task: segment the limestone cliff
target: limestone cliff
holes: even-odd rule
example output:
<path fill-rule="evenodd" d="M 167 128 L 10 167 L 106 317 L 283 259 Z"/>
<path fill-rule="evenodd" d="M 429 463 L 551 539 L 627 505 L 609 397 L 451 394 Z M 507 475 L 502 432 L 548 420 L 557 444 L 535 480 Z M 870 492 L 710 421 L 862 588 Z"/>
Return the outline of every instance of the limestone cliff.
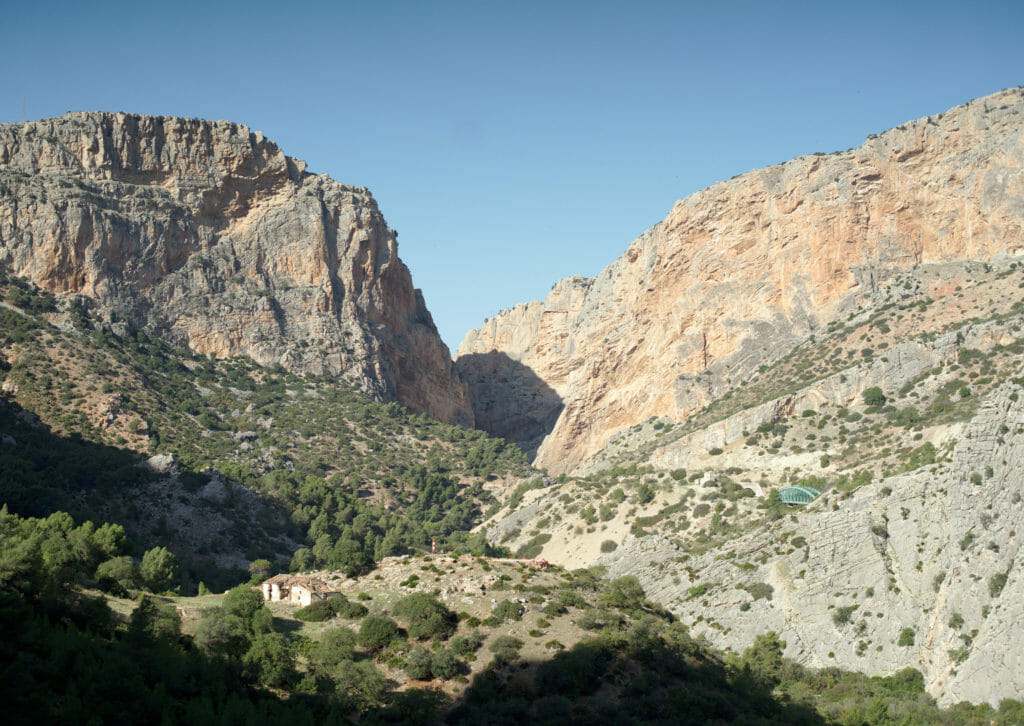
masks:
<path fill-rule="evenodd" d="M 369 191 L 306 172 L 306 163 L 289 157 L 260 133 L 231 122 L 92 112 L 27 123 L 0 125 L 0 265 L 54 293 L 81 294 L 117 332 L 142 329 L 214 356 L 248 355 L 262 364 L 279 364 L 294 371 L 340 375 L 380 399 L 395 400 L 446 421 L 473 424 L 467 395 L 410 274 L 397 255 L 396 233 L 388 227 Z"/>
<path fill-rule="evenodd" d="M 635 240 L 623 255 L 593 280 L 574 278 L 557 283 L 546 300 L 503 312 L 468 334 L 459 349 L 457 366 L 468 382 L 481 425 L 499 434 L 537 438 L 537 428 L 551 430 L 538 449 L 537 464 L 556 472 L 570 471 L 601 448 L 615 432 L 657 415 L 680 421 L 850 308 L 893 272 L 925 263 L 962 259 L 986 259 L 1024 252 L 1024 89 L 1005 91 L 871 137 L 858 149 L 803 157 L 717 184 L 676 203 L 666 219 Z M 504 359 L 501 377 L 493 376 L 496 358 Z M 508 415 L 518 422 L 510 431 L 503 423 Z"/>

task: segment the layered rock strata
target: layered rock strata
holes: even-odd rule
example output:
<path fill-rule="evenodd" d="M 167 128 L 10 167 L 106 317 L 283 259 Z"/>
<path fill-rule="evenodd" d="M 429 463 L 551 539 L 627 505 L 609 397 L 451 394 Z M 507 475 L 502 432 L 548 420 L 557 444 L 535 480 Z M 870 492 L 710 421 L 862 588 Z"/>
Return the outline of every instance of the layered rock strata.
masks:
<path fill-rule="evenodd" d="M 445 421 L 473 424 L 466 388 L 457 375 L 418 290 L 397 253 L 396 233 L 388 227 L 369 191 L 307 172 L 305 163 L 289 157 L 257 131 L 230 122 L 92 112 L 0 127 L 0 267 L 55 293 L 84 295 L 100 318 L 120 333 L 138 329 L 187 345 L 193 352 L 221 357 L 245 354 L 263 364 L 280 364 L 292 371 L 341 375 L 378 399 L 395 400 Z"/>
<path fill-rule="evenodd" d="M 774 629 L 787 644 L 786 655 L 814 667 L 836 666 L 883 674 L 908 665 L 923 671 L 928 691 L 946 705 L 963 700 L 996 704 L 1003 698 L 1019 698 L 1024 688 L 1024 634 L 1019 627 L 1024 585 L 1021 564 L 1024 506 L 1024 438 L 1015 432 L 1024 431 L 1024 390 L 1016 383 L 1006 383 L 994 390 L 963 430 L 949 461 L 863 487 L 848 498 L 832 491 L 808 507 L 705 554 L 691 557 L 661 537 L 630 538 L 617 552 L 598 560 L 613 575 L 638 575 L 649 596 L 666 605 L 694 630 L 719 646 L 742 650 L 760 633 Z"/>

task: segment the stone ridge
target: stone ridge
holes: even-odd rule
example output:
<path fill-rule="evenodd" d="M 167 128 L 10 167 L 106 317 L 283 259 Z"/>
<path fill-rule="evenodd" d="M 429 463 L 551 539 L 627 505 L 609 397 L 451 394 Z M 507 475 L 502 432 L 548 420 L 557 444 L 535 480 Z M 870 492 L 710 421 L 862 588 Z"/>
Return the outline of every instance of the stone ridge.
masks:
<path fill-rule="evenodd" d="M 560 410 L 538 449 L 536 464 L 554 472 L 571 471 L 601 449 L 615 432 L 659 415 L 679 422 L 855 305 L 895 271 L 926 263 L 965 259 L 985 260 L 1024 252 L 1024 89 L 1013 88 L 868 138 L 862 147 L 844 152 L 805 156 L 720 183 L 677 202 L 666 219 L 636 239 L 621 257 L 594 279 L 571 278 L 556 284 L 546 300 L 505 311 L 468 334 L 458 349 L 457 368 L 467 381 L 483 427 L 529 410 L 539 394 Z M 501 356 L 516 373 L 494 376 L 493 358 Z M 519 430 L 534 431 L 543 418 L 518 423 Z"/>
<path fill-rule="evenodd" d="M 340 375 L 380 400 L 394 400 L 448 422 L 473 424 L 466 390 L 397 249 L 396 233 L 388 227 L 369 191 L 306 172 L 306 163 L 287 156 L 261 133 L 231 122 L 100 112 L 76 112 L 52 119 L 0 126 L 0 266 L 55 293 L 84 295 L 102 320 L 120 333 L 141 329 L 213 356 L 247 355 L 264 365 L 280 364 L 296 372 Z"/>

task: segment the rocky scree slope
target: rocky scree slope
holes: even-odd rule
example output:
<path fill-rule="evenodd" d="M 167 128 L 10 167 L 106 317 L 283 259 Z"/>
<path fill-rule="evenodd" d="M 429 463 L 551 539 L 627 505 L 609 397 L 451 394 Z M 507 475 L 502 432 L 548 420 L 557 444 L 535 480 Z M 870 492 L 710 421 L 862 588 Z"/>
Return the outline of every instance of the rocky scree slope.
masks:
<path fill-rule="evenodd" d="M 923 670 L 928 690 L 944 704 L 963 700 L 992 702 L 1024 693 L 1024 640 L 1019 627 L 1024 585 L 1020 563 L 1024 488 L 1019 472 L 1024 454 L 1024 418 L 1019 381 L 997 387 L 963 431 L 949 462 L 860 488 L 852 497 L 827 496 L 801 514 L 785 518 L 697 557 L 637 539 L 607 558 L 610 574 L 637 573 L 652 598 L 665 603 L 687 623 L 719 645 L 740 648 L 760 631 L 777 630 L 789 646 L 786 654 L 815 667 L 833 664 L 874 673 L 909 665 Z"/>
<path fill-rule="evenodd" d="M 636 239 L 622 256 L 592 280 L 577 277 L 559 281 L 546 299 L 506 310 L 466 336 L 458 351 L 457 366 L 467 381 L 479 424 L 494 434 L 539 444 L 535 463 L 553 472 L 571 471 L 604 446 L 614 433 L 657 415 L 679 422 L 857 305 L 859 300 L 896 272 L 926 263 L 963 259 L 987 260 L 1024 251 L 1024 90 L 1017 87 L 870 137 L 863 146 L 843 152 L 810 155 L 722 182 L 677 202 L 666 219 Z"/>
<path fill-rule="evenodd" d="M 929 692 L 945 704 L 1019 697 L 1022 643 L 1013 626 L 1020 621 L 1020 520 L 1024 493 L 1018 465 L 1024 433 L 1019 400 L 1024 391 L 1019 358 L 1024 347 L 1024 267 L 1014 260 L 997 263 L 945 263 L 904 271 L 876 289 L 867 305 L 792 350 L 679 425 L 655 418 L 618 434 L 589 465 L 587 476 L 524 486 L 483 524 L 490 539 L 515 549 L 532 547 L 542 556 L 565 566 L 604 565 L 609 575 L 636 574 L 651 597 L 717 646 L 740 650 L 759 633 L 775 629 L 787 643 L 787 655 L 813 668 L 832 665 L 878 674 L 909 666 L 922 670 Z M 776 488 L 797 483 L 818 488 L 825 494 L 806 508 L 787 508 L 772 497 Z"/>
<path fill-rule="evenodd" d="M 388 227 L 369 191 L 307 172 L 305 163 L 289 157 L 260 133 L 230 122 L 78 111 L 43 121 L 0 125 L 0 266 L 54 293 L 83 295 L 116 334 L 141 329 L 199 353 L 221 357 L 247 355 L 263 365 L 280 364 L 293 372 L 338 374 L 380 400 L 394 400 L 447 422 L 472 425 L 473 419 L 466 392 L 408 271 L 397 255 L 396 233 Z"/>

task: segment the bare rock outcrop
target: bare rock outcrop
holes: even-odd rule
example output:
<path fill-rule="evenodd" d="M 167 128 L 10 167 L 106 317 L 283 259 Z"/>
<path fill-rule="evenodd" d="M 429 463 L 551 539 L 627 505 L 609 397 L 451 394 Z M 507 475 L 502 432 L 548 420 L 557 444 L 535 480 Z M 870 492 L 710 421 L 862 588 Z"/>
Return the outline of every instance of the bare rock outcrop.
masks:
<path fill-rule="evenodd" d="M 257 131 L 230 122 L 79 111 L 54 119 L 0 126 L 0 266 L 55 293 L 84 295 L 99 318 L 119 332 L 141 329 L 188 346 L 193 352 L 218 356 L 247 355 L 264 364 L 280 364 L 293 371 L 340 375 L 379 399 L 395 400 L 446 421 L 473 424 L 467 393 L 406 266 L 398 259 L 396 233 L 388 227 L 369 191 L 306 172 L 306 163 L 289 157 Z"/>
<path fill-rule="evenodd" d="M 1003 698 L 1018 698 L 1024 687 L 1024 632 L 1020 628 L 1019 606 L 1024 593 L 1021 564 L 1024 506 L 1024 482 L 1019 473 L 1024 460 L 1024 403 L 1018 383 L 1004 383 L 993 391 L 964 429 L 949 461 L 860 488 L 849 498 L 833 493 L 820 498 L 812 507 L 738 538 L 721 548 L 691 557 L 656 537 L 634 538 L 601 560 L 611 575 L 636 574 L 651 598 L 665 604 L 687 624 L 719 646 L 742 650 L 759 633 L 775 629 L 787 644 L 787 655 L 816 668 L 832 665 L 875 673 L 911 666 L 923 671 L 928 691 L 946 705 L 963 700 L 996 704 Z"/>
<path fill-rule="evenodd" d="M 466 336 L 458 351 L 457 367 L 471 384 L 474 407 L 487 409 L 480 425 L 502 435 L 548 429 L 535 461 L 553 472 L 570 471 L 601 448 L 615 432 L 657 415 L 680 421 L 847 310 L 896 271 L 925 263 L 964 259 L 984 260 L 1024 252 L 1024 89 L 1005 91 L 871 137 L 859 149 L 805 157 L 722 182 L 677 202 L 666 219 L 636 239 L 625 253 L 593 280 L 574 278 L 557 283 L 547 299 L 503 312 Z M 506 357 L 518 375 L 495 369 L 494 356 Z M 508 411 L 521 419 L 513 431 L 500 430 Z M 537 408 L 538 391 L 559 398 Z M 559 409 L 553 424 L 544 418 Z"/>

